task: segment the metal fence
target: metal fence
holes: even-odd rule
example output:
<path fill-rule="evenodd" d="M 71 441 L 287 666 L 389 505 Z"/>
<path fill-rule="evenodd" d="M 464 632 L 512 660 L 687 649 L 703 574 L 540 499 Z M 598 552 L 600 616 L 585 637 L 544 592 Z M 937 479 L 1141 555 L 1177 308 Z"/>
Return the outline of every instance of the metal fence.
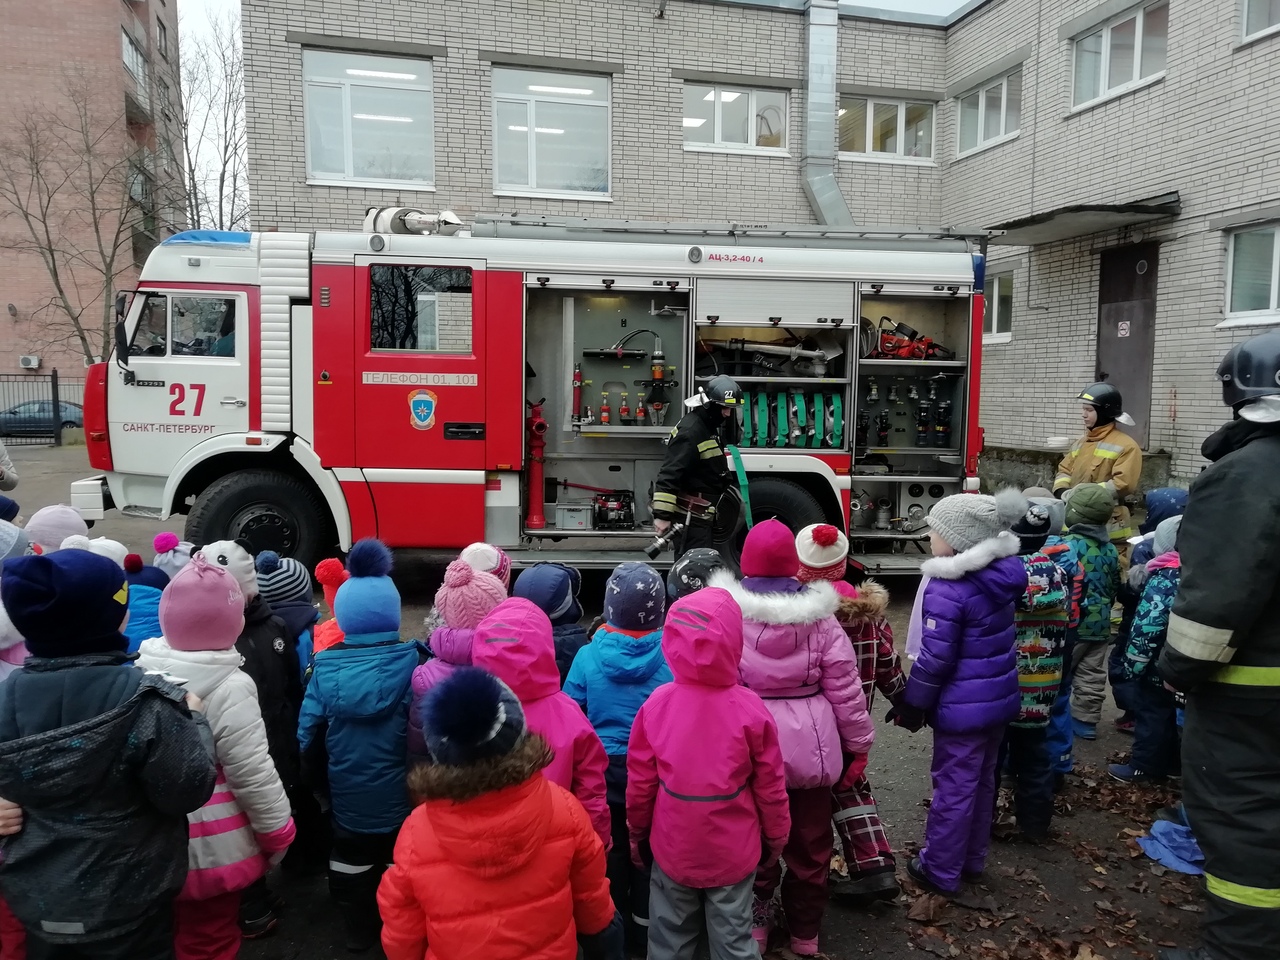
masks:
<path fill-rule="evenodd" d="M 55 368 L 49 375 L 0 374 L 0 435 L 5 445 L 62 445 L 62 431 L 67 427 L 83 428 L 84 378 L 68 378 L 60 376 Z"/>

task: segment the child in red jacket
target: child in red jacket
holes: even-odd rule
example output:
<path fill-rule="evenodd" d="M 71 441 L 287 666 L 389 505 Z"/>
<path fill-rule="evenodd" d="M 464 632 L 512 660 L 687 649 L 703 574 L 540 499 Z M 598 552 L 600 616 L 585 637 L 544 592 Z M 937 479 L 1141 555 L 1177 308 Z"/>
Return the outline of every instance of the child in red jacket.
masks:
<path fill-rule="evenodd" d="M 622 960 L 622 924 L 610 898 L 604 848 L 579 802 L 540 772 L 552 761 L 547 740 L 528 730 L 520 701 L 504 683 L 482 670 L 463 666 L 429 692 L 422 709 L 424 733 L 434 763 L 418 765 L 409 775 L 409 788 L 419 803 L 401 828 L 392 865 L 382 879 L 377 899 L 383 920 L 382 943 L 388 960 L 471 960 L 574 960 L 581 945 L 587 960 Z"/>

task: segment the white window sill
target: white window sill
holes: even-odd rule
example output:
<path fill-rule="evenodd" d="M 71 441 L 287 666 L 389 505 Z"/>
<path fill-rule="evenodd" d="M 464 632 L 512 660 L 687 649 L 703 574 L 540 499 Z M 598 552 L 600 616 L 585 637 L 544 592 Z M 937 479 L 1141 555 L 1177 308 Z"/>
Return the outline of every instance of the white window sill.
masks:
<path fill-rule="evenodd" d="M 1084 112 L 1138 90 L 1144 89 L 1163 81 L 1166 73 L 1162 71 L 1147 77 L 1113 89 L 1101 96 L 1074 106 L 1065 116 L 1069 117 Z"/>
<path fill-rule="evenodd" d="M 364 180 L 308 177 L 306 183 L 310 186 L 324 186 L 363 189 L 374 189 L 436 193 L 436 187 L 432 184 L 422 182 L 382 180 Z"/>
<path fill-rule="evenodd" d="M 923 157 L 909 157 L 890 154 L 869 154 L 840 151 L 838 155 L 839 160 L 858 163 L 917 167 L 937 167 L 936 161 L 931 158 Z"/>
<path fill-rule="evenodd" d="M 772 157 L 787 158 L 791 156 L 786 148 L 772 148 L 737 146 L 717 144 L 698 144 L 684 143 L 683 148 L 684 152 L 697 153 L 710 153 L 747 156 Z"/>
<path fill-rule="evenodd" d="M 956 155 L 956 161 L 963 160 L 982 153 L 999 146 L 1015 140 L 1018 138 L 1020 131 L 1016 131 L 985 142 L 971 149 Z"/>
<path fill-rule="evenodd" d="M 1262 311 L 1255 313 L 1229 316 L 1215 326 L 1215 329 L 1223 329 L 1257 327 L 1280 325 L 1280 310 L 1275 311 Z"/>
<path fill-rule="evenodd" d="M 607 194 L 546 191 L 523 189 L 495 188 L 493 196 L 552 199 L 602 202 L 613 203 L 613 198 Z"/>
<path fill-rule="evenodd" d="M 1012 341 L 1012 332 L 1007 332 L 1003 333 L 983 333 L 983 345 L 1002 344 L 1006 344 Z"/>
<path fill-rule="evenodd" d="M 1257 42 L 1280 34 L 1280 24 L 1277 24 L 1252 34 L 1245 36 L 1243 40 L 1232 49 L 1238 51 L 1252 45 Z"/>

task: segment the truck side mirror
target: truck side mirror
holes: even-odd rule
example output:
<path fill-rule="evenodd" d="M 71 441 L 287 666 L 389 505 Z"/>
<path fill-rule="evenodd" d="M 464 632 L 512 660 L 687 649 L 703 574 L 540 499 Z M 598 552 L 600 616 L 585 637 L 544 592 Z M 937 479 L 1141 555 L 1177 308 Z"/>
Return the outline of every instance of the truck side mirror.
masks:
<path fill-rule="evenodd" d="M 123 320 L 127 309 L 128 302 L 128 298 L 126 293 L 122 291 L 117 293 L 115 300 L 115 315 L 118 322 Z"/>

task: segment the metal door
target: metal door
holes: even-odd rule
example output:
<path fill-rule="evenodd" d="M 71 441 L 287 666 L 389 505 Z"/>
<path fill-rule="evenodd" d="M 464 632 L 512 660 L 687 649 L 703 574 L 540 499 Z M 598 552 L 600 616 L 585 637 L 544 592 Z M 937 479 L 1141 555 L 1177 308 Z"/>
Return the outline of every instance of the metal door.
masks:
<path fill-rule="evenodd" d="M 1100 282 L 1096 373 L 1098 379 L 1108 381 L 1119 389 L 1124 399 L 1124 409 L 1133 417 L 1136 426 L 1124 428 L 1143 448 L 1147 443 L 1150 417 L 1159 243 L 1145 243 L 1102 252 L 1100 256 Z"/>

